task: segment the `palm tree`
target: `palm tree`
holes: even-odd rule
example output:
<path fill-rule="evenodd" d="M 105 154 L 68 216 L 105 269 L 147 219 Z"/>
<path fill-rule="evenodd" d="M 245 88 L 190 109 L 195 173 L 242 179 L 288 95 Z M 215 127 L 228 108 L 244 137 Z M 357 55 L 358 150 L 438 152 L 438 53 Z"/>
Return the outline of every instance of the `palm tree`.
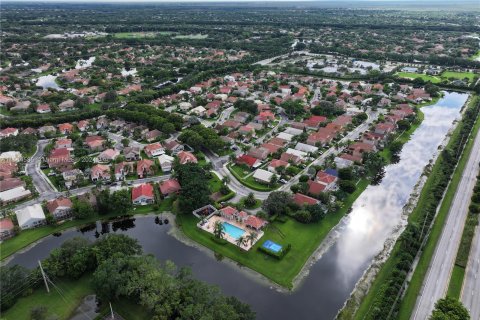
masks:
<path fill-rule="evenodd" d="M 221 222 L 220 221 L 216 221 L 214 225 L 214 231 L 213 229 L 214 236 L 220 239 L 224 239 L 223 238 L 225 234 L 224 228 Z"/>
<path fill-rule="evenodd" d="M 249 241 L 251 245 L 253 245 L 258 236 L 258 234 L 257 233 L 252 231 L 253 232 L 250 232 L 246 239 L 248 240 L 246 241 Z"/>
<path fill-rule="evenodd" d="M 241 246 L 246 244 L 247 241 L 246 240 L 243 236 L 241 236 L 236 240 L 236 244 L 238 247 L 242 247 Z"/>

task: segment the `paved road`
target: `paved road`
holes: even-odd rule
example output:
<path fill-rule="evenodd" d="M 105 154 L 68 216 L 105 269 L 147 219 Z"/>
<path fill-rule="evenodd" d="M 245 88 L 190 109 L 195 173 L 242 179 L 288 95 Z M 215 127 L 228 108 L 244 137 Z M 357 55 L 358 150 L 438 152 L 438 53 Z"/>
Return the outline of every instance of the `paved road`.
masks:
<path fill-rule="evenodd" d="M 40 195 L 45 193 L 49 193 L 57 191 L 51 184 L 48 179 L 40 169 L 40 165 L 44 156 L 44 149 L 48 144 L 50 140 L 39 140 L 37 144 L 37 149 L 35 154 L 27 161 L 26 168 L 26 174 L 31 177 L 34 185 Z"/>
<path fill-rule="evenodd" d="M 475 138 L 474 145 L 457 189 L 444 226 L 440 240 L 437 244 L 435 252 L 426 275 L 420 295 L 417 300 L 411 319 L 420 320 L 428 319 L 434 307 L 435 302 L 445 296 L 448 289 L 451 273 L 452 272 L 469 207 L 470 201 L 475 183 L 480 161 L 480 131 Z M 477 282 L 478 289 L 476 295 L 480 296 L 480 286 Z M 480 299 L 475 302 L 480 306 Z M 472 319 L 480 319 L 478 318 L 472 317 Z"/>
<path fill-rule="evenodd" d="M 475 236 L 474 236 L 467 266 L 464 282 L 462 291 L 461 300 L 465 306 L 469 311 L 472 319 L 480 319 L 480 227 L 477 226 Z"/>

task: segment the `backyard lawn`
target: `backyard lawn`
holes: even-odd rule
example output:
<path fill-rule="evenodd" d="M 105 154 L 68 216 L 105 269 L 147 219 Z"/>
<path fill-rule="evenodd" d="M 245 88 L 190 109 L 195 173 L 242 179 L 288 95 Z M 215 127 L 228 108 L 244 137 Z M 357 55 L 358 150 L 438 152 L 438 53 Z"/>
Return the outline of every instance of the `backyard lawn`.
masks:
<path fill-rule="evenodd" d="M 432 76 L 423 74 L 408 72 L 399 72 L 395 74 L 401 78 L 408 78 L 412 79 L 421 78 L 425 81 L 430 81 L 433 83 L 437 83 L 441 82 L 441 78 L 437 76 Z"/>
<path fill-rule="evenodd" d="M 76 308 L 81 302 L 84 297 L 94 293 L 90 280 L 92 275 L 88 275 L 76 280 L 60 280 L 54 282 L 58 288 L 62 291 L 63 298 L 53 286 L 50 286 L 50 293 L 47 293 L 43 284 L 34 290 L 32 294 L 25 297 L 20 298 L 13 307 L 2 313 L 2 319 L 9 320 L 26 319 L 30 319 L 30 315 L 31 309 L 37 306 L 46 306 L 48 316 L 56 315 L 60 319 L 69 319 Z"/>
<path fill-rule="evenodd" d="M 182 230 L 189 238 L 214 251 L 262 274 L 274 282 L 286 288 L 292 288 L 294 278 L 296 277 L 310 256 L 331 230 L 347 212 L 353 203 L 369 184 L 369 180 L 361 180 L 357 186 L 357 190 L 349 196 L 340 210 L 333 214 L 329 214 L 321 222 L 310 224 L 303 224 L 289 218 L 283 223 L 276 221 L 266 228 L 264 236 L 254 245 L 252 249 L 246 252 L 231 244 L 220 244 L 213 240 L 213 235 L 205 231 L 199 229 L 196 225 L 199 220 L 194 215 L 181 215 L 177 216 L 177 222 Z M 267 240 L 271 240 L 284 246 L 291 244 L 291 249 L 285 257 L 281 260 L 276 259 L 258 251 L 258 247 L 262 245 Z"/>
<path fill-rule="evenodd" d="M 437 76 L 432 76 L 424 74 L 415 73 L 409 72 L 397 72 L 396 75 L 401 78 L 408 78 L 412 79 L 421 78 L 425 81 L 430 81 L 433 83 L 439 83 L 447 79 L 454 78 L 460 80 L 467 78 L 469 82 L 473 81 L 475 74 L 471 72 L 462 72 L 444 71 L 441 75 Z"/>

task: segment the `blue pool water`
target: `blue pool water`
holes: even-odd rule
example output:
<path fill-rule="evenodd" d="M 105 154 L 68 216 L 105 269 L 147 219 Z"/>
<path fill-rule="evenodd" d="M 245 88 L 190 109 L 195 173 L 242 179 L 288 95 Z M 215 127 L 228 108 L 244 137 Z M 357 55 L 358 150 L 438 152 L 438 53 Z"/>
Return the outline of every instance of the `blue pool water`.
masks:
<path fill-rule="evenodd" d="M 233 225 L 227 222 L 223 222 L 222 224 L 224 228 L 224 231 L 233 238 L 236 239 L 240 238 L 245 232 L 244 230 Z"/>
<path fill-rule="evenodd" d="M 270 240 L 267 240 L 262 246 L 267 249 L 276 253 L 277 253 L 282 250 L 282 246 Z"/>

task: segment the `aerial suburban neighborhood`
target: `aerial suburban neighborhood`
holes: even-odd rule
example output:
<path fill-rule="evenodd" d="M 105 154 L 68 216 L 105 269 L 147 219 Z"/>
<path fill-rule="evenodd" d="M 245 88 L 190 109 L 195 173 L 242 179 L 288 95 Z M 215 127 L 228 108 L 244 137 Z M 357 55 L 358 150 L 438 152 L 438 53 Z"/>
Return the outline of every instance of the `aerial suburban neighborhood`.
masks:
<path fill-rule="evenodd" d="M 462 0 L 457 5 L 442 1 L 357 1 L 297 3 L 289 2 L 205 2 L 178 4 L 163 2 L 65 2 L 5 2 L 0 10 L 2 16 L 0 60 L 0 274 L 2 319 L 215 319 L 236 320 L 267 319 L 480 319 L 480 229 L 480 132 L 480 35 L 478 2 Z"/>

